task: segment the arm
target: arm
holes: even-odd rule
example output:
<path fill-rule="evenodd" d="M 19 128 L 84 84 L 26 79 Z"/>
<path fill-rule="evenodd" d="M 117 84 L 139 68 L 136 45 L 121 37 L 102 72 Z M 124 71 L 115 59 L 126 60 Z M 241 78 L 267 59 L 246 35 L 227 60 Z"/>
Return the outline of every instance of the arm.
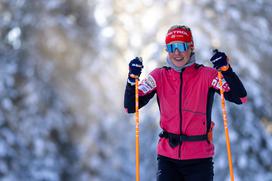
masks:
<path fill-rule="evenodd" d="M 241 104 L 246 102 L 247 98 L 247 93 L 242 83 L 239 78 L 236 74 L 232 69 L 230 66 L 229 69 L 226 71 L 222 71 L 223 77 L 223 83 L 224 95 L 225 99 L 229 101 L 237 104 Z M 217 76 L 217 71 L 216 74 L 214 74 L 215 77 L 212 84 L 217 93 L 220 94 L 220 91 L 219 80 Z"/>
<path fill-rule="evenodd" d="M 135 111 L 135 85 L 133 85 L 133 86 L 128 83 L 127 83 L 125 91 L 124 100 L 124 107 L 128 113 L 134 113 Z M 148 93 L 143 95 L 140 95 L 139 98 L 139 108 L 140 108 L 146 105 L 152 97 L 153 97 L 156 92 L 157 91 L 153 90 Z"/>
<path fill-rule="evenodd" d="M 245 103 L 247 99 L 247 93 L 242 83 L 239 78 L 232 69 L 230 65 L 228 64 L 227 57 L 224 52 L 220 52 L 216 50 L 215 53 L 211 59 L 211 61 L 214 65 L 214 68 L 221 72 L 224 78 L 223 77 L 223 82 L 224 96 L 226 100 L 239 104 Z M 212 85 L 216 90 L 216 92 L 220 94 L 220 91 L 219 80 L 217 76 L 217 72 L 215 72 L 213 76 L 215 77 L 213 81 Z"/>
<path fill-rule="evenodd" d="M 128 80 L 126 86 L 124 98 L 124 107 L 128 113 L 134 113 L 135 111 L 135 79 L 140 77 L 140 76 L 143 66 L 141 58 L 136 57 L 136 58 L 132 60 L 129 64 L 129 69 Z M 141 82 L 138 88 L 139 92 L 139 108 L 140 108 L 147 104 L 152 97 L 153 97 L 156 92 L 156 83 L 154 79 L 151 74 L 148 77 Z"/>
<path fill-rule="evenodd" d="M 228 84 L 230 88 L 230 91 L 224 93 L 224 97 L 228 100 L 237 104 L 241 104 L 246 102 L 247 100 L 247 93 L 241 81 L 238 76 L 234 73 L 231 67 L 226 71 L 223 71 L 222 73 L 224 77 L 224 78 Z"/>

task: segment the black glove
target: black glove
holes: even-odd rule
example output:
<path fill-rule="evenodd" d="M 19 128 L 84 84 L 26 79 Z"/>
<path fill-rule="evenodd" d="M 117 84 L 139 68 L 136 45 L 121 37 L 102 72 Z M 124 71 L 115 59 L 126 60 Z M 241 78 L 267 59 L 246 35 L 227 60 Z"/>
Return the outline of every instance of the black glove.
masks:
<path fill-rule="evenodd" d="M 135 79 L 140 77 L 143 67 L 144 67 L 142 61 L 141 57 L 138 57 L 134 58 L 134 59 L 130 61 L 129 66 L 128 82 L 129 83 L 132 85 L 136 84 L 135 83 Z"/>
<path fill-rule="evenodd" d="M 215 51 L 214 49 L 214 55 L 212 56 L 210 60 L 213 64 L 213 67 L 218 70 L 220 70 L 221 67 L 226 66 L 228 65 L 227 58 L 226 54 L 224 52 L 220 52 L 216 49 Z"/>

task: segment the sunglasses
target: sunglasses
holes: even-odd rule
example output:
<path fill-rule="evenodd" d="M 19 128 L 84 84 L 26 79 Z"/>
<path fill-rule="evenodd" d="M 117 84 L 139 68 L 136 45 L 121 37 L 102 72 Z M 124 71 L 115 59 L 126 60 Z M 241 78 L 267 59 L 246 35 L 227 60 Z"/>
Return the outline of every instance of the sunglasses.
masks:
<path fill-rule="evenodd" d="M 172 53 L 177 49 L 181 52 L 185 52 L 189 48 L 188 43 L 174 43 L 170 44 L 167 44 L 166 47 L 167 52 Z"/>

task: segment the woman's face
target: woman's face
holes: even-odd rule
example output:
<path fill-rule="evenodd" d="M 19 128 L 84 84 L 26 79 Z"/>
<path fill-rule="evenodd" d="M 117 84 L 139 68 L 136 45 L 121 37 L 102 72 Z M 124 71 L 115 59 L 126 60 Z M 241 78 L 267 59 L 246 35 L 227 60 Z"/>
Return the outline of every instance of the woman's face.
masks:
<path fill-rule="evenodd" d="M 185 65 L 190 59 L 190 57 L 192 50 L 190 47 L 191 46 L 188 46 L 186 51 L 186 48 L 182 49 L 184 50 L 182 51 L 178 48 L 176 48 L 172 51 L 174 52 L 168 51 L 169 57 L 172 63 L 178 67 L 181 67 Z M 183 44 L 184 42 L 177 41 L 175 42 L 171 42 L 171 44 Z"/>

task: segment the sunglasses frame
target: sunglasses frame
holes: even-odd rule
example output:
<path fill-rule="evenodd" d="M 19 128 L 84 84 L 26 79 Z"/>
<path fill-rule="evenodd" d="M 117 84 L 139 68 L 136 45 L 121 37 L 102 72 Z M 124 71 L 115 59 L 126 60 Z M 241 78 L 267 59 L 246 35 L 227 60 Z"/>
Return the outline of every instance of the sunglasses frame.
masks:
<path fill-rule="evenodd" d="M 167 44 L 166 47 L 166 51 L 170 53 L 173 53 L 177 48 L 180 52 L 184 52 L 188 50 L 189 48 L 189 47 L 188 43 L 184 42 L 186 43 L 175 43 Z"/>

